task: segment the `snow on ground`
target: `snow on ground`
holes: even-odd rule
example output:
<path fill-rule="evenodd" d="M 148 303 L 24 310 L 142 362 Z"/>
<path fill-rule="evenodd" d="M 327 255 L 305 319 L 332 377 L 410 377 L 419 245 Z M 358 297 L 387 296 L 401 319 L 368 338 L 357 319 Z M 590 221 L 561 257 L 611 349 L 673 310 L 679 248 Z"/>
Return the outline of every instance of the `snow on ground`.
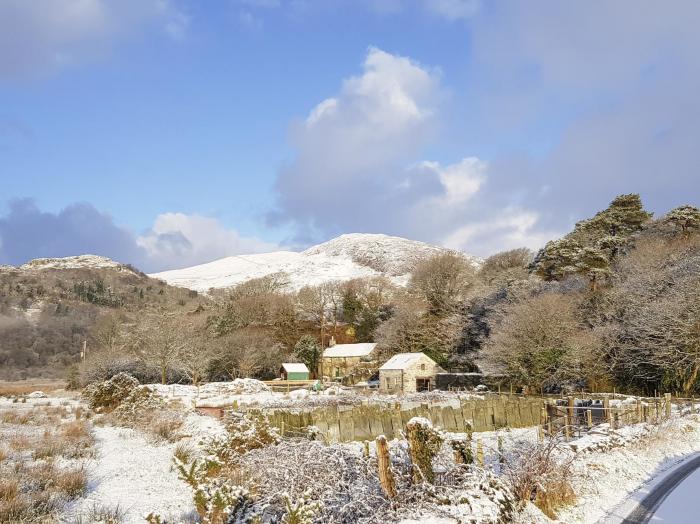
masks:
<path fill-rule="evenodd" d="M 85 268 L 98 269 L 102 268 L 117 269 L 126 269 L 126 266 L 107 257 L 95 255 L 86 254 L 82 255 L 59 258 L 41 258 L 32 260 L 20 267 L 20 269 L 25 270 L 52 269 L 74 269 Z"/>
<path fill-rule="evenodd" d="M 611 431 L 609 439 L 617 444 L 602 445 L 604 438 L 593 436 L 580 439 L 591 444 L 580 448 L 588 450 L 579 453 L 574 464 L 576 475 L 574 488 L 578 496 L 577 503 L 559 514 L 559 523 L 594 524 L 611 515 L 612 519 L 605 522 L 620 522 L 625 513 L 617 515 L 618 507 L 625 502 L 629 495 L 646 483 L 656 478 L 683 457 L 700 450 L 700 419 L 696 414 L 681 418 L 674 418 L 657 426 L 646 424 L 638 424 Z M 544 516 L 542 522 L 548 522 Z"/>
<path fill-rule="evenodd" d="M 172 465 L 174 444 L 151 444 L 135 430 L 105 426 L 94 428 L 98 457 L 89 467 L 89 493 L 67 509 L 68 521 L 80 514 L 84 520 L 93 508 L 120 508 L 124 513 L 123 524 L 143 524 L 145 515 L 151 512 L 156 512 L 165 517 L 169 516 L 177 521 L 183 521 L 183 515 L 194 512 L 191 489 L 179 478 Z"/>

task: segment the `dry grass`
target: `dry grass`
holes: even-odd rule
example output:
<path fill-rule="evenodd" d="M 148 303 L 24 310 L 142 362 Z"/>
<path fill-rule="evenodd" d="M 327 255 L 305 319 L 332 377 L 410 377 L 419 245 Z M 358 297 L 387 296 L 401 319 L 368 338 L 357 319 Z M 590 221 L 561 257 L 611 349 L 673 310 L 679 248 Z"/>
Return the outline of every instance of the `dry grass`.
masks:
<path fill-rule="evenodd" d="M 186 442 L 181 442 L 176 445 L 174 452 L 174 457 L 181 461 L 181 462 L 185 464 L 189 464 L 192 460 L 194 455 L 194 448 Z"/>
<path fill-rule="evenodd" d="M 54 482 L 54 486 L 58 491 L 71 498 L 77 498 L 85 494 L 88 482 L 86 470 L 82 467 L 68 470 L 64 470 L 57 472 Z"/>
<path fill-rule="evenodd" d="M 65 389 L 66 383 L 62 380 L 28 380 L 24 381 L 0 381 L 0 396 L 11 397 L 25 395 L 37 391 L 42 391 L 48 393 L 61 389 Z"/>
<path fill-rule="evenodd" d="M 7 435 L 7 446 L 0 446 L 0 524 L 38 522 L 54 522 L 66 503 L 83 495 L 87 491 L 88 477 L 84 466 L 79 463 L 70 467 L 65 466 L 63 461 L 53 460 L 59 457 L 67 459 L 77 459 L 91 456 L 94 452 L 94 439 L 88 422 L 81 420 L 73 420 L 68 409 L 64 406 L 53 407 L 47 406 L 24 410 L 20 403 L 18 409 L 0 414 L 0 435 L 4 439 Z"/>
<path fill-rule="evenodd" d="M 178 431 L 182 425 L 182 420 L 168 417 L 164 418 L 157 418 L 147 429 L 157 438 L 171 442 L 176 442 L 180 437 Z"/>
<path fill-rule="evenodd" d="M 540 443 L 526 443 L 515 450 L 513 454 L 506 459 L 505 468 L 505 474 L 516 497 L 523 502 L 533 502 L 548 518 L 556 519 L 557 513 L 561 508 L 573 504 L 576 498 L 572 485 L 573 472 L 571 467 L 572 457 L 559 453 L 558 443 L 553 439 Z"/>

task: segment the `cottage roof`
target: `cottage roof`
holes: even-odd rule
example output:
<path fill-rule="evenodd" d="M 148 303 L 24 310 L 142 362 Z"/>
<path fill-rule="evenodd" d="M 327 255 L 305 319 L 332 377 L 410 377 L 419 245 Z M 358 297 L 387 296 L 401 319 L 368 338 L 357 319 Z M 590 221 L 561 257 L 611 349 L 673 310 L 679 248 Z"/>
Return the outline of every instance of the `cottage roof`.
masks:
<path fill-rule="evenodd" d="M 323 357 L 331 358 L 342 357 L 360 357 L 369 356 L 374 350 L 377 344 L 375 343 L 357 343 L 353 344 L 339 344 L 326 348 L 323 353 Z"/>
<path fill-rule="evenodd" d="M 309 371 L 307 367 L 304 363 L 283 363 L 282 366 L 284 370 L 288 373 L 308 373 Z"/>
<path fill-rule="evenodd" d="M 407 369 L 411 366 L 419 361 L 423 357 L 433 360 L 423 353 L 419 352 L 414 353 L 400 353 L 395 355 L 379 368 L 381 370 L 398 370 Z"/>

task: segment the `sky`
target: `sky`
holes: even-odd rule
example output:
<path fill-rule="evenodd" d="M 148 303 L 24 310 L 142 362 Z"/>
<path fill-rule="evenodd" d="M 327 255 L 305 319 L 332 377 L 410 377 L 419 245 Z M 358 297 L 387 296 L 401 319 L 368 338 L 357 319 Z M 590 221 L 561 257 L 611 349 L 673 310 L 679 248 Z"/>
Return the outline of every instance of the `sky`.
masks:
<path fill-rule="evenodd" d="M 605 206 L 619 193 L 639 193 L 648 209 L 659 215 L 682 204 L 700 205 L 700 97 L 700 3 L 690 0 L 547 1 L 443 0 L 0 0 L 0 264 L 21 264 L 33 258 L 97 253 L 151 272 L 189 266 L 230 255 L 300 248 L 350 232 L 385 233 L 428 242 L 482 256 L 521 246 L 537 249 Z"/>

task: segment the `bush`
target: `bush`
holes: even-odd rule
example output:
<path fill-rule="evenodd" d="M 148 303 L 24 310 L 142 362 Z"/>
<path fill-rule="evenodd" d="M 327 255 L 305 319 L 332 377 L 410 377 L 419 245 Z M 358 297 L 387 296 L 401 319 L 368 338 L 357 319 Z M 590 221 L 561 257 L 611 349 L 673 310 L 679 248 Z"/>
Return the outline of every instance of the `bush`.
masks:
<path fill-rule="evenodd" d="M 88 402 L 90 407 L 98 411 L 110 411 L 115 408 L 139 386 L 138 380 L 131 376 L 125 373 L 119 373 L 108 380 L 88 385 L 83 391 L 83 396 Z"/>
<path fill-rule="evenodd" d="M 517 499 L 523 502 L 532 502 L 549 517 L 555 520 L 557 511 L 564 506 L 572 504 L 575 500 L 575 495 L 571 483 L 573 474 L 571 466 L 572 458 L 559 452 L 558 445 L 554 438 L 542 443 L 524 443 L 515 449 L 513 453 L 505 458 L 505 474 Z"/>
<path fill-rule="evenodd" d="M 225 422 L 226 434 L 221 437 L 215 437 L 206 444 L 207 450 L 210 454 L 215 456 L 224 463 L 231 464 L 235 462 L 238 457 L 252 450 L 279 443 L 281 439 L 277 429 L 270 426 L 266 419 L 254 417 L 234 412 L 229 414 Z"/>

